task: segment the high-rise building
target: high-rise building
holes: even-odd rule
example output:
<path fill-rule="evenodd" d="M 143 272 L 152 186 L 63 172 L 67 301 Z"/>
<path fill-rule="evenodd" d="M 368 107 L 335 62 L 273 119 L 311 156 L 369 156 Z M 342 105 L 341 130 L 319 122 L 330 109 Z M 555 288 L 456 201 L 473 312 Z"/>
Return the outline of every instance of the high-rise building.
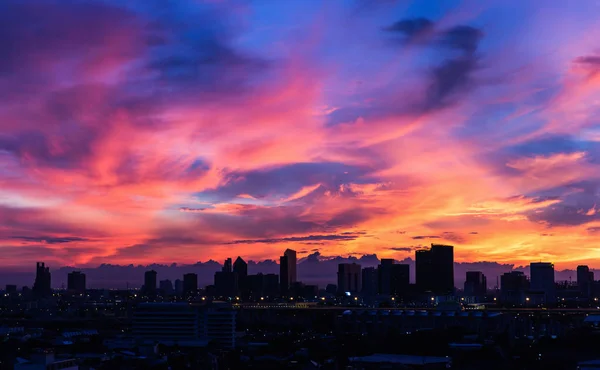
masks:
<path fill-rule="evenodd" d="M 174 289 L 171 280 L 167 279 L 165 280 L 161 280 L 159 283 L 159 288 L 162 293 L 166 295 L 170 295 L 173 293 Z"/>
<path fill-rule="evenodd" d="M 545 297 L 545 303 L 552 303 L 556 302 L 556 294 L 554 270 L 554 266 L 552 263 L 542 262 L 532 263 L 530 265 L 531 282 L 530 287 L 531 291 L 536 292 L 542 292 Z"/>
<path fill-rule="evenodd" d="M 174 285 L 175 293 L 178 295 L 182 295 L 183 293 L 183 281 L 180 279 L 176 279 Z"/>
<path fill-rule="evenodd" d="M 380 265 L 378 267 L 378 282 L 379 286 L 378 291 L 381 294 L 387 295 L 391 294 L 392 265 L 393 266 L 395 262 L 393 259 L 381 259 Z"/>
<path fill-rule="evenodd" d="M 378 291 L 378 270 L 374 267 L 368 267 L 362 269 L 362 291 L 363 295 L 368 296 L 372 296 L 377 295 Z"/>
<path fill-rule="evenodd" d="M 144 294 L 151 295 L 152 295 L 156 294 L 157 286 L 157 272 L 153 270 L 149 270 L 151 271 L 146 271 L 144 275 L 144 285 L 143 290 Z"/>
<path fill-rule="evenodd" d="M 249 293 L 248 280 L 247 281 L 248 273 L 248 266 L 246 262 L 245 262 L 239 255 L 233 264 L 233 272 L 237 274 L 238 284 L 239 290 L 241 295 L 245 298 L 247 298 Z"/>
<path fill-rule="evenodd" d="M 193 273 L 187 273 L 183 275 L 183 294 L 185 295 L 189 295 L 194 293 L 197 292 L 198 288 L 198 278 L 197 274 Z"/>
<path fill-rule="evenodd" d="M 233 265 L 233 272 L 237 273 L 239 278 L 247 277 L 248 273 L 248 266 L 246 262 L 239 256 L 238 256 Z"/>
<path fill-rule="evenodd" d="M 529 288 L 529 281 L 522 271 L 512 271 L 503 274 L 500 279 L 501 283 L 500 290 L 500 301 L 505 304 L 514 305 L 523 305 L 526 301 L 526 294 Z"/>
<path fill-rule="evenodd" d="M 46 267 L 44 262 L 37 262 L 36 269 L 36 275 L 32 291 L 35 296 L 42 298 L 49 297 L 52 295 L 51 282 L 51 274 L 48 267 Z"/>
<path fill-rule="evenodd" d="M 591 296 L 592 288 L 594 281 L 594 275 L 593 271 L 590 271 L 588 266 L 584 265 L 577 266 L 577 284 L 580 292 L 583 297 L 587 298 Z"/>
<path fill-rule="evenodd" d="M 398 296 L 404 296 L 408 291 L 410 283 L 410 266 L 407 264 L 392 264 L 391 267 L 390 294 Z"/>
<path fill-rule="evenodd" d="M 454 269 L 453 246 L 436 244 L 431 244 L 431 249 L 416 250 L 416 282 L 418 289 L 422 292 L 431 292 L 438 295 L 452 294 L 454 290 Z"/>
<path fill-rule="evenodd" d="M 279 291 L 279 276 L 276 274 L 264 274 L 260 273 L 255 275 L 248 275 L 246 279 L 248 288 L 248 297 L 255 299 L 264 298 L 272 298 L 278 295 Z"/>
<path fill-rule="evenodd" d="M 231 258 L 227 258 L 224 263 L 224 265 L 222 269 L 223 272 L 231 272 L 233 271 L 232 266 L 232 260 Z"/>
<path fill-rule="evenodd" d="M 289 249 L 288 248 L 280 258 L 280 286 L 282 294 L 287 294 L 292 284 L 297 281 L 296 264 L 297 259 L 296 255 L 296 251 Z"/>
<path fill-rule="evenodd" d="M 86 275 L 79 271 L 75 271 L 68 273 L 68 278 L 67 287 L 70 292 L 82 294 L 85 293 L 86 287 Z"/>
<path fill-rule="evenodd" d="M 340 293 L 350 292 L 351 293 L 357 293 L 361 291 L 362 282 L 361 269 L 361 265 L 354 263 L 343 263 L 338 265 L 338 289 Z"/>
<path fill-rule="evenodd" d="M 485 276 L 482 272 L 478 271 L 467 271 L 466 274 L 466 279 L 464 285 L 464 294 L 467 296 L 474 296 L 478 297 L 485 296 L 487 292 L 487 280 Z"/>
<path fill-rule="evenodd" d="M 231 258 L 227 258 L 221 271 L 215 273 L 214 278 L 214 283 L 216 294 L 217 296 L 226 297 L 234 297 L 239 295 L 238 277 L 236 272 L 233 272 L 232 262 Z"/>

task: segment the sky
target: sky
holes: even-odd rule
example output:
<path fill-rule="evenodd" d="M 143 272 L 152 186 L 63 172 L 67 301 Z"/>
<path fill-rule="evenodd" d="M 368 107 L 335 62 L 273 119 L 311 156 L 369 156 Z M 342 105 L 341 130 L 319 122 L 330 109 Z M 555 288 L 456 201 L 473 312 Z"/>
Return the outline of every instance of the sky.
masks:
<path fill-rule="evenodd" d="M 35 260 L 54 266 L 94 267 L 103 264 L 192 263 L 241 255 L 247 260 L 276 259 L 287 247 L 299 250 L 299 255 L 342 256 L 370 254 L 400 260 L 414 256 L 414 250 L 433 243 L 454 244 L 456 262 L 492 261 L 523 266 L 531 261 L 553 261 L 560 270 L 583 264 L 600 267 L 600 101 L 600 2 L 593 0 L 472 1 L 312 0 L 227 0 L 161 1 L 3 0 L 0 4 L 0 265 L 5 270 L 31 269 Z"/>

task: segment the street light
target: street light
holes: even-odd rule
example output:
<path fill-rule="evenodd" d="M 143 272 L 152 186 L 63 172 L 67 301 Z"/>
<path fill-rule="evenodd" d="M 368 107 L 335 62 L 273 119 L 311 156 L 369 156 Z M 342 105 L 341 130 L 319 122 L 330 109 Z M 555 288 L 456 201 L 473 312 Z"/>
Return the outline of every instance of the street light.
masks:
<path fill-rule="evenodd" d="M 528 297 L 526 297 L 526 301 L 530 301 L 530 298 Z"/>

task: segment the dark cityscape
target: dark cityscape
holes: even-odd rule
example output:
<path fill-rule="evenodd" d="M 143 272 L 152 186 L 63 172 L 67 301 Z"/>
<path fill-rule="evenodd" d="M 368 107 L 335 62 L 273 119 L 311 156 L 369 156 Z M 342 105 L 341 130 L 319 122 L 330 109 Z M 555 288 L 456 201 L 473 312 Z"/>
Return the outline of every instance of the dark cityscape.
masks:
<path fill-rule="evenodd" d="M 499 278 L 499 285 L 488 282 L 482 271 L 467 271 L 463 287 L 454 287 L 454 246 L 433 243 L 429 248 L 415 250 L 416 283 L 410 283 L 410 265 L 383 258 L 378 266 L 364 268 L 356 263 L 339 263 L 337 276 L 326 286 L 305 284 L 297 279 L 297 251 L 287 248 L 280 258 L 279 274 L 248 274 L 248 265 L 242 257 L 227 258 L 209 286 L 199 286 L 197 273 L 187 273 L 175 281 L 164 280 L 153 270 L 144 271 L 143 285 L 126 289 L 87 289 L 85 273 L 76 270 L 69 273 L 66 289 L 52 289 L 52 270 L 42 262 L 37 262 L 35 280 L 31 288 L 7 284 L 1 299 L 2 367 L 9 369 L 186 369 L 437 369 L 592 369 L 600 360 L 595 349 L 600 342 L 600 285 L 587 265 L 578 266 L 576 281 L 555 281 L 554 265 L 549 262 L 531 262 L 530 277 L 519 271 L 506 272 Z"/>

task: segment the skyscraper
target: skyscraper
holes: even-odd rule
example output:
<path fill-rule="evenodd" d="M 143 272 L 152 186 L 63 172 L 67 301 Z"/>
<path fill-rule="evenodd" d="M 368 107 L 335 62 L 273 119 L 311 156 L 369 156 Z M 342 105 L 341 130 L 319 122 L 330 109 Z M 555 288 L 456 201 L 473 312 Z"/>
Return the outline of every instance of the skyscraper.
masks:
<path fill-rule="evenodd" d="M 451 294 L 454 290 L 454 269 L 453 246 L 436 244 L 431 244 L 431 249 L 416 250 L 416 280 L 417 286 L 421 292 L 431 292 L 438 295 Z"/>
<path fill-rule="evenodd" d="M 378 270 L 374 267 L 368 267 L 362 269 L 362 291 L 363 295 L 368 296 L 375 296 L 378 292 Z"/>
<path fill-rule="evenodd" d="M 296 269 L 296 251 L 289 249 L 288 248 L 280 258 L 280 286 L 282 294 L 287 294 L 291 285 L 296 282 L 297 278 Z"/>
<path fill-rule="evenodd" d="M 529 288 L 529 282 L 523 272 L 517 271 L 512 271 L 503 274 L 501 277 L 500 298 L 501 302 L 505 304 L 516 305 L 520 305 L 525 304 L 526 292 Z"/>
<path fill-rule="evenodd" d="M 223 272 L 231 272 L 233 271 L 232 266 L 232 260 L 231 258 L 227 258 L 224 263 L 224 265 L 222 269 Z"/>
<path fill-rule="evenodd" d="M 485 276 L 482 272 L 478 271 L 467 271 L 466 274 L 466 279 L 464 285 L 464 294 L 467 296 L 473 296 L 480 297 L 486 295 L 487 291 L 487 281 Z"/>
<path fill-rule="evenodd" d="M 408 290 L 410 283 L 410 266 L 407 264 L 393 264 L 391 267 L 390 294 L 398 296 L 402 296 L 406 294 Z"/>
<path fill-rule="evenodd" d="M 183 294 L 183 281 L 180 279 L 176 279 L 174 283 L 174 286 L 175 292 L 178 296 L 179 295 Z"/>
<path fill-rule="evenodd" d="M 343 263 L 338 265 L 338 289 L 340 293 L 349 292 L 353 293 L 357 293 L 361 291 L 362 280 L 361 271 L 361 265 L 354 263 Z"/>
<path fill-rule="evenodd" d="M 183 275 L 183 294 L 185 295 L 189 295 L 195 293 L 198 289 L 198 279 L 197 274 L 193 273 L 187 273 Z"/>
<path fill-rule="evenodd" d="M 68 278 L 67 287 L 70 292 L 82 294 L 85 293 L 86 287 L 86 275 L 79 271 L 75 271 L 68 273 Z"/>
<path fill-rule="evenodd" d="M 173 292 L 174 291 L 172 282 L 168 279 L 164 279 L 166 280 L 161 280 L 159 283 L 159 289 L 161 290 L 162 294 L 169 295 L 171 295 Z"/>
<path fill-rule="evenodd" d="M 36 269 L 36 275 L 33 287 L 33 294 L 38 297 L 43 298 L 52 296 L 51 281 L 51 274 L 48 267 L 46 267 L 44 262 L 37 262 Z"/>
<path fill-rule="evenodd" d="M 234 297 L 239 294 L 238 279 L 237 274 L 233 270 L 232 262 L 231 258 L 227 258 L 221 271 L 215 273 L 214 278 L 214 284 L 217 295 L 223 297 Z"/>
<path fill-rule="evenodd" d="M 380 265 L 378 267 L 378 285 L 379 283 L 378 292 L 381 294 L 387 295 L 391 294 L 392 265 L 396 262 L 392 259 L 381 259 Z"/>
<path fill-rule="evenodd" d="M 531 280 L 530 289 L 535 292 L 543 292 L 545 297 L 545 303 L 554 303 L 556 300 L 556 293 L 554 271 L 554 266 L 552 263 L 542 262 L 532 263 L 531 262 L 530 267 Z"/>
<path fill-rule="evenodd" d="M 153 270 L 149 270 L 151 271 L 146 271 L 144 277 L 144 287 L 143 292 L 148 295 L 152 295 L 156 294 L 157 284 L 157 272 Z"/>
<path fill-rule="evenodd" d="M 239 255 L 233 264 L 233 272 L 237 274 L 238 284 L 239 290 L 242 297 L 247 298 L 249 295 L 248 271 L 248 266 L 246 262 L 245 262 Z"/>
<path fill-rule="evenodd" d="M 246 262 L 239 256 L 238 256 L 233 265 L 233 272 L 237 273 L 239 278 L 246 277 L 248 274 L 248 266 Z"/>
<path fill-rule="evenodd" d="M 583 297 L 590 297 L 593 283 L 594 281 L 594 272 L 590 271 L 588 265 L 581 265 L 577 267 L 577 284 L 580 292 Z"/>

